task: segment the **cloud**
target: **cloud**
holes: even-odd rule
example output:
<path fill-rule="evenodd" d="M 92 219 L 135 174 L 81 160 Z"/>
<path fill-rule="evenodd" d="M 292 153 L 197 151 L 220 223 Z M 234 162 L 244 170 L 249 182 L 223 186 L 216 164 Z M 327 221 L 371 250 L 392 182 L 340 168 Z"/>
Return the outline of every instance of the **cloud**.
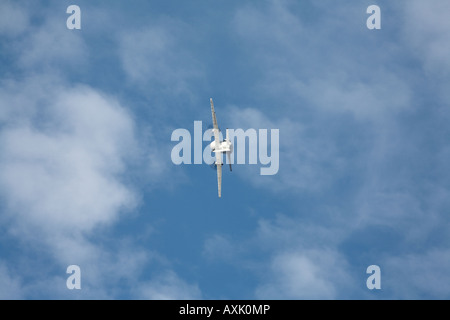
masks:
<path fill-rule="evenodd" d="M 37 279 L 29 282 L 22 289 L 22 298 L 43 294 L 48 297 L 87 298 L 114 298 L 126 292 L 126 286 L 113 289 L 121 280 L 133 286 L 142 274 L 142 269 L 155 261 L 150 253 L 122 240 L 116 240 L 114 244 L 104 242 L 108 237 L 108 228 L 125 215 L 134 212 L 140 202 L 140 195 L 135 186 L 130 184 L 123 178 L 133 166 L 139 166 L 148 179 L 160 179 L 160 173 L 153 172 L 155 168 L 162 168 L 161 159 L 153 156 L 137 137 L 137 128 L 132 116 L 117 100 L 86 85 L 68 86 L 58 78 L 42 76 L 30 78 L 23 82 L 8 81 L 0 92 L 2 115 L 0 119 L 0 196 L 4 202 L 1 217 L 5 224 L 8 236 L 19 240 L 25 253 L 29 249 L 49 258 L 50 263 L 43 264 L 40 257 L 32 254 L 27 259 L 49 277 L 45 281 Z M 65 289 L 65 268 L 72 264 L 80 265 L 82 272 L 82 290 L 78 294 Z M 21 281 L 6 277 L 13 288 L 19 287 Z M 169 279 L 170 289 L 175 290 L 177 283 L 174 275 Z M 36 274 L 34 269 L 20 274 L 30 276 Z M 60 271 L 59 275 L 50 271 L 56 269 Z M 168 290 L 164 285 L 160 290 Z M 153 292 L 157 294 L 158 286 Z"/>
<path fill-rule="evenodd" d="M 423 66 L 427 72 L 442 76 L 448 75 L 448 71 L 450 67 L 448 57 L 450 53 L 450 45 L 447 40 L 450 35 L 450 23 L 447 18 L 450 11 L 450 5 L 446 0 L 436 1 L 428 4 L 422 1 L 415 0 L 406 2 L 400 10 L 404 11 L 402 30 L 402 37 L 411 48 L 413 55 L 423 61 Z"/>
<path fill-rule="evenodd" d="M 353 80 L 336 78 L 331 77 L 320 79 L 315 78 L 311 80 L 307 84 L 298 82 L 291 85 L 293 89 L 315 106 L 331 112 L 350 112 L 358 118 L 365 120 L 371 120 L 382 119 L 389 114 L 394 114 L 409 107 L 410 97 L 410 92 L 401 79 L 391 73 L 387 72 L 386 73 L 378 75 L 377 80 L 369 83 L 365 83 L 358 79 Z"/>
<path fill-rule="evenodd" d="M 260 281 L 255 290 L 256 297 L 266 299 L 335 299 L 349 297 L 358 290 L 356 284 L 358 280 L 351 265 L 339 247 L 339 243 L 346 237 L 348 226 L 341 220 L 339 212 L 326 212 L 325 207 L 319 212 L 293 212 L 289 215 L 279 214 L 273 219 L 260 219 L 251 244 L 260 250 L 269 254 L 268 262 L 261 265 L 257 270 L 261 274 Z"/>
<path fill-rule="evenodd" d="M 340 214 L 334 210 L 327 211 L 325 206 L 322 211 L 314 214 L 305 211 L 293 212 L 290 215 L 277 213 L 273 219 L 260 219 L 256 228 L 255 238 L 259 246 L 275 251 L 280 248 L 291 250 L 298 248 L 314 248 L 331 247 L 339 243 L 346 236 L 342 229 Z M 322 222 L 326 219 L 326 223 Z"/>
<path fill-rule="evenodd" d="M 310 117 L 311 112 L 322 117 L 324 113 L 346 114 L 364 121 L 382 121 L 386 117 L 409 108 L 411 90 L 404 83 L 404 79 L 388 66 L 396 66 L 397 62 L 388 54 L 398 49 L 395 43 L 384 40 L 379 44 L 383 49 L 383 53 L 367 50 L 368 46 L 374 45 L 364 24 L 365 8 L 346 4 L 300 4 L 290 1 L 266 1 L 262 6 L 241 8 L 236 13 L 233 25 L 244 47 L 252 48 L 251 53 L 259 52 L 252 60 L 262 75 L 254 85 L 254 91 L 277 104 L 272 108 L 290 114 L 293 119 L 300 119 L 304 116 Z M 314 16 L 313 21 L 306 13 Z"/>
<path fill-rule="evenodd" d="M 16 37 L 23 33 L 27 29 L 29 25 L 29 18 L 26 12 L 14 2 L 7 0 L 0 3 L 0 36 L 4 36 L 10 38 Z"/>
<path fill-rule="evenodd" d="M 319 136 L 312 136 L 309 132 L 308 124 L 285 117 L 271 117 L 262 110 L 255 108 L 240 108 L 233 106 L 228 108 L 226 122 L 236 129 L 241 128 L 245 130 L 252 128 L 257 130 L 264 129 L 270 130 L 279 129 L 279 172 L 272 176 L 261 176 L 257 170 L 250 170 L 248 165 L 245 170 L 235 170 L 239 174 L 245 175 L 245 179 L 257 186 L 276 192 L 287 191 L 295 193 L 299 191 L 314 192 L 330 186 L 333 176 L 339 175 L 343 162 L 333 141 L 328 141 L 324 138 Z M 270 133 L 268 137 L 269 147 L 269 154 L 276 151 L 275 147 L 270 152 Z M 259 168 L 262 164 L 250 166 Z"/>
<path fill-rule="evenodd" d="M 236 252 L 235 253 L 236 248 L 233 246 L 232 242 L 225 237 L 217 234 L 206 239 L 204 245 L 203 251 L 203 255 L 208 259 L 214 260 L 218 259 L 220 260 L 229 261 L 235 256 Z"/>
<path fill-rule="evenodd" d="M 38 297 L 44 293 L 52 297 L 114 298 L 130 294 L 140 298 L 201 298 L 199 286 L 181 278 L 153 252 L 136 244 L 136 238 L 116 240 L 108 228 L 139 212 L 144 185 L 160 186 L 161 178 L 167 178 L 167 151 L 160 141 L 166 133 L 160 114 L 172 116 L 173 102 L 167 103 L 171 96 L 192 97 L 206 73 L 204 67 L 223 58 L 224 66 L 240 66 L 242 94 L 235 95 L 244 105 L 227 107 L 228 122 L 237 128 L 280 128 L 280 170 L 276 176 L 260 176 L 258 166 L 233 171 L 252 184 L 279 198 L 276 212 L 264 207 L 255 231 L 238 244 L 224 230 L 206 239 L 203 249 L 204 258 L 229 262 L 236 268 L 251 270 L 259 280 L 253 291 L 258 298 L 339 298 L 361 293 L 353 284 L 366 279 L 352 273 L 368 249 L 371 258 L 379 258 L 382 274 L 383 295 L 391 297 L 448 297 L 449 289 L 438 280 L 446 281 L 448 229 L 449 221 L 445 215 L 449 197 L 447 126 L 449 118 L 447 84 L 449 45 L 448 3 L 440 0 L 425 6 L 420 0 L 387 5 L 391 14 L 382 5 L 383 30 L 371 33 L 365 26 L 366 5 L 281 1 L 267 1 L 256 6 L 244 3 L 220 35 L 229 32 L 224 51 L 210 59 L 197 55 L 195 39 L 217 35 L 207 31 L 199 36 L 194 26 L 166 16 L 149 22 L 140 17 L 118 33 L 107 31 L 111 21 L 128 21 L 130 14 L 119 7 L 90 7 L 92 30 L 83 23 L 82 32 L 65 29 L 65 9 L 56 15 L 53 4 L 32 12 L 8 0 L 0 4 L 0 34 L 4 41 L 6 61 L 14 60 L 10 69 L 15 79 L 2 78 L 0 94 L 0 174 L 1 222 L 9 240 L 19 242 L 22 247 L 14 258 L 0 265 L 0 285 L 10 286 L 13 297 Z M 95 73 L 111 63 L 122 92 L 107 94 L 94 83 L 72 84 L 73 75 Z M 164 113 L 156 112 L 153 104 L 144 112 L 159 116 L 149 120 L 159 129 L 147 128 L 137 119 L 145 113 L 130 113 L 138 99 L 147 109 L 149 96 L 164 101 Z M 65 289 L 65 266 L 79 263 L 83 273 L 83 290 L 79 294 Z M 379 228 L 396 234 L 389 246 L 371 238 L 362 246 L 357 246 L 365 239 L 361 234 Z M 17 270 L 15 263 L 22 258 L 35 270 Z M 86 77 L 102 83 L 109 77 L 100 72 Z M 153 268 L 162 270 L 149 280 L 143 272 Z M 240 63 L 228 63 L 230 52 Z M 107 33 L 107 39 L 100 45 L 95 42 Z M 400 31 L 386 32 L 393 23 Z M 189 107 L 175 117 L 184 118 Z M 380 248 L 389 248 L 382 256 Z"/>
<path fill-rule="evenodd" d="M 7 53 L 14 56 L 11 67 L 16 72 L 5 75 L 0 82 L 0 195 L 2 202 L 0 216 L 6 239 L 19 243 L 16 253 L 1 266 L 0 272 L 4 277 L 5 285 L 11 286 L 11 296 L 18 298 L 66 298 L 107 299 L 128 296 L 140 283 L 145 268 L 162 270 L 163 279 L 152 279 L 145 298 L 174 294 L 178 285 L 185 296 L 198 296 L 200 292 L 198 288 L 181 280 L 159 254 L 137 244 L 138 238 L 112 235 L 113 226 L 122 219 L 139 213 L 143 190 L 150 191 L 166 175 L 169 162 L 161 150 L 165 150 L 151 125 L 140 123 L 130 111 L 129 98 L 119 95 L 107 94 L 93 83 L 86 84 L 72 82 L 80 74 L 88 75 L 86 68 L 94 59 L 89 53 L 93 34 L 82 30 L 68 30 L 65 26 L 65 7 L 51 6 L 39 8 L 32 12 L 7 2 L 1 5 L 4 12 L 17 17 L 17 21 L 3 20 L 0 24 L 0 36 L 7 32 L 12 38 Z M 72 264 L 80 265 L 82 275 L 82 291 L 68 290 L 66 286 L 66 267 Z M 172 73 L 165 84 L 171 83 L 178 87 L 177 75 Z M 130 75 L 133 81 L 147 81 L 138 75 Z M 158 83 L 158 74 L 153 74 L 148 82 Z M 174 43 L 171 39 L 165 49 L 173 49 Z M 157 54 L 162 58 L 168 54 L 163 49 Z M 166 68 L 175 60 L 167 59 Z M 16 263 L 31 266 L 17 268 Z M 64 8 L 58 15 L 55 8 Z"/>
<path fill-rule="evenodd" d="M 253 105 L 234 107 L 228 112 L 235 127 L 263 128 L 268 127 L 280 129 L 280 171 L 276 177 L 256 177 L 250 179 L 260 186 L 269 185 L 271 190 L 293 192 L 323 192 L 335 187 L 341 179 L 352 179 L 362 169 L 361 165 L 367 161 L 367 154 L 378 138 L 384 138 L 385 130 L 396 126 L 398 116 L 414 110 L 412 89 L 399 71 L 397 58 L 402 58 L 397 44 L 383 38 L 380 44 L 384 52 L 367 50 L 377 44 L 365 26 L 366 8 L 346 4 L 336 5 L 329 2 L 325 4 L 299 4 L 292 1 L 266 1 L 259 7 L 243 6 L 237 10 L 233 22 L 233 27 L 243 48 L 243 53 L 258 70 L 258 81 L 249 85 L 259 98 Z"/>
<path fill-rule="evenodd" d="M 21 299 L 24 297 L 23 292 L 21 280 L 18 276 L 12 274 L 8 267 L 4 263 L 0 263 L 0 300 L 10 300 Z"/>
<path fill-rule="evenodd" d="M 450 296 L 450 277 L 448 273 L 450 265 L 450 253 L 448 249 L 432 248 L 423 253 L 412 253 L 389 257 L 383 262 L 382 269 L 382 289 L 387 291 L 392 298 L 397 299 L 448 299 Z"/>
<path fill-rule="evenodd" d="M 14 38 L 11 47 L 15 52 L 16 58 L 15 62 L 24 70 L 42 71 L 49 72 L 60 73 L 64 70 L 75 73 L 80 70 L 81 67 L 86 65 L 89 57 L 89 48 L 86 43 L 80 30 L 68 30 L 65 25 L 65 11 L 58 13 L 50 9 L 47 11 L 41 10 L 37 12 L 42 20 L 42 23 L 35 23 L 27 29 L 29 32 L 24 33 L 22 37 Z M 20 12 L 27 12 L 26 8 Z"/>
<path fill-rule="evenodd" d="M 385 258 L 390 261 L 390 274 L 402 273 L 402 263 L 416 265 L 416 260 L 429 259 L 428 269 L 441 274 L 439 265 L 446 265 L 445 259 L 437 259 L 438 253 L 412 253 L 397 259 L 399 252 L 408 252 L 446 242 L 448 221 L 445 211 L 448 204 L 448 165 L 443 159 L 449 153 L 442 138 L 449 135 L 444 119 L 448 119 L 448 94 L 445 90 L 448 59 L 446 37 L 448 25 L 445 15 L 449 5 L 444 1 L 437 1 L 428 7 L 420 1 L 381 6 L 392 9 L 389 24 L 378 33 L 372 33 L 365 28 L 366 7 L 345 4 L 337 5 L 331 2 L 298 5 L 293 1 L 278 2 L 268 1 L 257 7 L 248 5 L 237 10 L 233 24 L 244 54 L 251 60 L 250 65 L 258 71 L 258 80 L 250 86 L 259 97 L 249 106 L 230 107 L 234 127 L 280 128 L 280 171 L 275 177 L 261 177 L 247 169 L 246 179 L 254 185 L 293 198 L 292 203 L 281 205 L 280 211 L 285 208 L 288 219 L 260 220 L 254 241 L 264 247 L 271 256 L 269 265 L 271 280 L 262 279 L 256 293 L 262 295 L 282 296 L 283 290 L 293 296 L 303 296 L 290 286 L 290 282 L 306 286 L 308 277 L 317 281 L 317 287 L 310 291 L 317 296 L 342 297 L 352 293 L 365 297 L 371 297 L 349 284 L 337 282 L 325 275 L 333 273 L 315 253 L 320 252 L 336 263 L 343 280 L 358 281 L 350 262 L 362 263 L 357 254 L 380 258 L 380 248 L 390 246 Z M 446 285 L 439 289 L 436 279 L 431 279 L 429 287 L 423 279 L 425 271 L 417 266 L 408 269 L 417 276 L 410 286 L 405 285 L 385 295 L 398 298 L 426 295 L 436 297 L 446 296 Z M 390 240 L 378 239 L 361 249 L 362 234 L 371 228 L 381 230 L 380 234 L 395 234 Z M 383 33 L 388 28 L 393 25 L 399 28 L 394 32 Z M 351 241 L 350 248 L 339 245 Z M 357 238 L 351 238 L 355 232 L 361 232 Z M 299 209 L 288 209 L 291 204 Z M 397 240 L 387 245 L 384 241 Z M 407 294 L 408 289 L 416 293 Z"/>
<path fill-rule="evenodd" d="M 346 238 L 345 226 L 336 227 L 336 218 L 330 214 L 329 221 L 323 225 L 314 220 L 322 221 L 327 218 L 323 212 L 320 217 L 298 216 L 299 212 L 291 212 L 291 215 L 277 214 L 275 219 L 259 219 L 257 227 L 247 238 L 237 240 L 228 236 L 214 235 L 205 240 L 204 253 L 208 259 L 227 263 L 229 267 L 249 270 L 255 279 L 254 296 L 258 299 L 336 299 L 350 297 L 355 293 L 360 293 L 358 286 L 358 281 L 365 282 L 364 273 L 357 274 L 338 245 Z"/>
<path fill-rule="evenodd" d="M 345 260 L 336 251 L 325 249 L 323 250 L 310 250 L 278 254 L 272 259 L 271 263 L 269 276 L 256 288 L 256 297 L 262 299 L 336 299 L 338 293 L 348 276 L 345 271 L 346 265 Z"/>
<path fill-rule="evenodd" d="M 245 5 L 239 8 L 236 12 L 233 20 L 233 24 L 239 36 L 246 38 L 250 38 L 252 42 L 263 43 L 269 49 L 280 48 L 278 47 L 294 49 L 298 47 L 291 40 L 294 38 L 299 38 L 303 36 L 305 31 L 303 24 L 296 15 L 289 10 L 290 2 L 286 1 L 265 1 L 262 7 L 260 6 L 257 8 L 251 5 Z M 265 56 L 273 51 L 262 53 Z M 273 42 L 268 42 L 268 39 L 273 40 Z M 269 17 L 272 19 L 267 19 Z"/>
<path fill-rule="evenodd" d="M 201 293 L 197 285 L 191 285 L 180 279 L 174 272 L 170 271 L 156 277 L 155 280 L 145 283 L 138 288 L 138 296 L 143 299 L 160 300 L 193 300 L 201 299 Z"/>
<path fill-rule="evenodd" d="M 123 69 L 127 77 L 133 85 L 148 93 L 163 92 L 177 95 L 182 94 L 191 94 L 192 86 L 192 81 L 198 79 L 202 74 L 202 68 L 189 50 L 189 46 L 185 42 L 188 37 L 189 31 L 189 27 L 180 22 L 168 19 L 167 21 L 162 21 L 157 24 L 145 26 L 137 30 L 129 30 L 121 33 L 118 39 L 119 45 L 119 54 Z"/>
<path fill-rule="evenodd" d="M 128 112 L 114 100 L 86 86 L 80 86 L 71 88 L 60 85 L 46 91 L 46 96 L 44 101 L 38 96 L 33 97 L 33 90 L 23 92 L 19 89 L 37 88 L 44 89 L 47 84 L 43 76 L 40 85 L 37 78 L 29 80 L 34 83 L 18 83 L 12 92 L 29 97 L 23 101 L 29 105 L 16 104 L 21 101 L 2 91 L 3 96 L 1 109 L 13 109 L 4 120 L 0 135 L 0 195 L 4 201 L 3 218 L 7 223 L 9 236 L 18 238 L 25 247 L 40 247 L 44 254 L 49 254 L 58 265 L 81 264 L 89 271 L 89 264 L 94 261 L 98 262 L 97 270 L 101 270 L 106 265 L 97 258 L 104 255 L 86 236 L 96 229 L 116 222 L 120 215 L 135 208 L 138 202 L 138 194 L 121 180 L 127 163 L 137 148 L 134 123 Z M 16 110 L 26 110 L 30 112 L 22 113 Z M 104 261 L 114 261 L 113 257 Z"/>
<path fill-rule="evenodd" d="M 114 220 L 122 209 L 130 209 L 136 205 L 136 196 L 132 190 L 119 181 L 119 176 L 124 170 L 127 152 L 133 151 L 136 146 L 133 123 L 126 111 L 115 102 L 102 96 L 88 87 L 60 90 L 52 97 L 48 97 L 50 104 L 34 105 L 36 118 L 17 126 L 9 126 L 1 132 L 0 138 L 2 147 L 0 165 L 1 169 L 0 182 L 2 192 L 10 209 L 22 223 L 41 228 L 47 231 L 54 230 L 61 232 L 92 230 L 98 223 L 108 223 Z M 8 104 L 3 108 L 12 108 Z"/>

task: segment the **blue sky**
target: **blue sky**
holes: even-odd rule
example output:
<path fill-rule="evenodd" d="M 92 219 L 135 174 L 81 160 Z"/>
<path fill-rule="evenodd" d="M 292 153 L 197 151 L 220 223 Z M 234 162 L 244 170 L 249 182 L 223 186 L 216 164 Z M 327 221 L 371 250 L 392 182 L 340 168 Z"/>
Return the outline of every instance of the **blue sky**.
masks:
<path fill-rule="evenodd" d="M 243 1 L 54 1 L 2 1 L 0 5 L 0 299 L 450 299 L 450 211 L 450 92 L 449 1 Z M 193 131 L 194 120 L 203 121 L 204 130 L 211 124 L 209 97 L 214 98 L 219 126 L 233 128 L 280 129 L 279 172 L 273 176 L 261 176 L 258 165 L 235 165 L 232 173 L 224 170 L 221 200 L 217 198 L 216 173 L 206 165 L 173 165 L 171 133 L 179 127 Z M 66 267 L 75 264 L 81 267 L 81 291 L 66 288 Z M 67 8 L 74 3 L 81 8 L 81 30 L 66 29 Z M 381 7 L 381 30 L 369 30 L 366 25 L 368 5 Z M 381 290 L 368 290 L 366 268 L 377 264 L 381 270 Z"/>

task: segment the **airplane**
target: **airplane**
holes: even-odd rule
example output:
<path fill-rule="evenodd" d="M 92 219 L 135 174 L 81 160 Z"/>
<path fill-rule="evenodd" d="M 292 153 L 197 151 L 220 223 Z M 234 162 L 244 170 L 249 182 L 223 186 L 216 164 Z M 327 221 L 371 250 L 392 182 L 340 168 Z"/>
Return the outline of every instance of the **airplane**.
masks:
<path fill-rule="evenodd" d="M 224 151 L 227 155 L 230 171 L 232 171 L 231 160 L 231 154 L 233 150 L 232 144 L 229 138 L 229 132 L 227 127 L 226 132 L 226 138 L 220 143 L 219 130 L 217 123 L 216 116 L 214 108 L 213 100 L 214 99 L 210 98 L 211 109 L 213 122 L 213 131 L 215 140 L 211 142 L 210 147 L 212 152 L 214 152 L 216 159 L 214 164 L 217 168 L 218 190 L 218 196 L 220 199 L 221 195 L 222 173 L 222 168 L 223 164 L 222 159 L 222 154 Z"/>

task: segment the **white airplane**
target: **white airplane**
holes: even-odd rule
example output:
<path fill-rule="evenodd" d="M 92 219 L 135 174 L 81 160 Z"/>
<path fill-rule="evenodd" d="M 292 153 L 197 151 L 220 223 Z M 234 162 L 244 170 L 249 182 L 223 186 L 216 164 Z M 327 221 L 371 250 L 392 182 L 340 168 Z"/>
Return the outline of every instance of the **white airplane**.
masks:
<path fill-rule="evenodd" d="M 223 164 L 222 159 L 222 153 L 224 152 L 227 154 L 229 166 L 230 166 L 230 171 L 232 171 L 231 162 L 231 158 L 230 156 L 233 150 L 232 144 L 229 138 L 228 127 L 226 130 L 226 138 L 221 143 L 219 135 L 219 129 L 217 123 L 216 116 L 214 108 L 213 100 L 214 99 L 210 98 L 211 109 L 213 122 L 213 131 L 215 140 L 211 142 L 210 146 L 211 150 L 215 153 L 216 158 L 215 165 L 217 169 L 218 189 L 218 196 L 221 197 L 222 172 L 222 168 Z"/>

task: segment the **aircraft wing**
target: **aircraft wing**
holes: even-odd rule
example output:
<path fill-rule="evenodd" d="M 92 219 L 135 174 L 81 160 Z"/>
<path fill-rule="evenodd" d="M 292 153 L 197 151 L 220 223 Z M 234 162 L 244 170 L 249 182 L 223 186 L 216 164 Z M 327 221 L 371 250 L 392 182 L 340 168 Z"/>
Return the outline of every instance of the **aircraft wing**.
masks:
<path fill-rule="evenodd" d="M 215 109 L 214 111 L 214 106 L 212 98 L 210 98 L 211 110 L 212 114 L 213 126 L 213 131 L 215 139 L 216 148 L 218 148 L 220 143 L 219 138 L 219 130 L 216 118 Z"/>
<path fill-rule="evenodd" d="M 222 177 L 222 166 L 221 164 L 217 164 L 216 167 L 217 167 L 217 171 L 218 187 L 218 196 L 220 199 L 221 195 L 221 191 Z"/>
<path fill-rule="evenodd" d="M 217 170 L 218 192 L 218 196 L 221 197 L 222 172 L 222 152 L 218 151 L 215 152 L 216 160 L 215 162 Z M 213 101 L 211 97 L 210 100 L 211 108 L 213 124 L 213 129 L 215 140 L 216 150 L 218 149 L 220 144 L 219 135 L 219 130 L 216 118 Z"/>

